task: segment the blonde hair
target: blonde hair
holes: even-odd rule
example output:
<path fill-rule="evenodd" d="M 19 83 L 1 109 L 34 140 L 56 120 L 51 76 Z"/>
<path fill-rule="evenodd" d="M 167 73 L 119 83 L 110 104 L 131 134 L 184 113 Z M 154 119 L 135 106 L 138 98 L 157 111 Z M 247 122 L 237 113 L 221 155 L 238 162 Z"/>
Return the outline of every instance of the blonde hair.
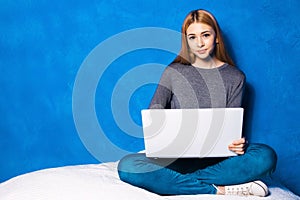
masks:
<path fill-rule="evenodd" d="M 226 50 L 223 38 L 221 32 L 220 28 L 216 20 L 212 14 L 205 10 L 199 9 L 200 10 L 195 10 L 190 12 L 186 17 L 183 23 L 181 30 L 182 36 L 181 43 L 181 49 L 178 56 L 176 57 L 172 63 L 192 64 L 194 61 L 194 57 L 190 53 L 188 44 L 186 36 L 186 32 L 189 26 L 193 23 L 203 23 L 212 27 L 216 34 L 216 40 L 217 42 L 215 46 L 214 53 L 215 57 L 220 60 L 220 61 L 225 62 L 233 66 L 234 66 L 234 62 L 233 61 Z"/>

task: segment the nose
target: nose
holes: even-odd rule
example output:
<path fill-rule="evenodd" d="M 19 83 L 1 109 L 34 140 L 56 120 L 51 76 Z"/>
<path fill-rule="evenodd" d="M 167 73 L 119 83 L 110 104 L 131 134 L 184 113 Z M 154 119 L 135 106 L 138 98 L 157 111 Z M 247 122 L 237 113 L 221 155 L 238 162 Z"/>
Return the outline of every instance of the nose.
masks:
<path fill-rule="evenodd" d="M 202 37 L 198 37 L 197 42 L 197 46 L 200 47 L 204 46 L 204 43 Z"/>

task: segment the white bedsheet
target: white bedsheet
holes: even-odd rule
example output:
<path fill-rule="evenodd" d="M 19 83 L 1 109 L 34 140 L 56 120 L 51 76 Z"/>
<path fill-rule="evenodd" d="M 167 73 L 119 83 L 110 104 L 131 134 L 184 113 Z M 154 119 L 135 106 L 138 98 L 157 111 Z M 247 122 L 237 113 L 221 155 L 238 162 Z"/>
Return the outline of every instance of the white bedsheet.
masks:
<path fill-rule="evenodd" d="M 269 187 L 271 194 L 267 197 L 263 198 L 255 197 L 242 197 L 232 196 L 210 195 L 194 195 L 172 196 L 160 196 L 142 189 L 130 185 L 123 182 L 118 178 L 117 169 L 117 162 L 111 162 L 111 163 L 80 165 L 46 169 L 33 172 L 18 176 L 0 184 L 0 199 L 4 200 L 84 200 L 155 200 L 205 200 L 215 199 L 246 200 L 265 200 L 276 199 L 281 200 L 300 199 L 300 198 L 285 188 L 273 185 Z"/>

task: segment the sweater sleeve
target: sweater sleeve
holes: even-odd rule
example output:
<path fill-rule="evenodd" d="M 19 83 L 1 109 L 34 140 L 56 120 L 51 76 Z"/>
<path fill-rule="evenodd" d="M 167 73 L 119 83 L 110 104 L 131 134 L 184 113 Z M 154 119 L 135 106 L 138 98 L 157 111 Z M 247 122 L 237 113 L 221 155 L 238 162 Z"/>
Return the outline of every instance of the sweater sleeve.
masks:
<path fill-rule="evenodd" d="M 234 87 L 231 93 L 228 98 L 227 105 L 227 107 L 241 107 L 242 103 L 242 101 L 245 85 L 245 77 L 246 76 L 242 75 L 239 81 Z"/>
<path fill-rule="evenodd" d="M 150 109 L 161 109 L 170 108 L 170 103 L 172 98 L 171 79 L 171 72 L 167 66 L 161 77 L 160 81 L 157 87 L 153 97 L 149 106 Z"/>

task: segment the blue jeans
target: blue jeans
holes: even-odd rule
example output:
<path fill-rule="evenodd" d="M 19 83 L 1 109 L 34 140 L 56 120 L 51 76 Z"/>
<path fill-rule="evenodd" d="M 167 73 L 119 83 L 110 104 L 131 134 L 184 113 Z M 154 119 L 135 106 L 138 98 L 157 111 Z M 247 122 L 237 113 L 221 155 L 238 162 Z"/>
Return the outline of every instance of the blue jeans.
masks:
<path fill-rule="evenodd" d="M 204 158 L 200 159 L 196 158 L 183 158 L 175 160 L 162 158 L 148 158 L 143 154 L 133 154 L 126 156 L 120 160 L 118 167 L 118 171 L 120 179 L 128 183 L 155 193 L 163 195 L 200 194 L 216 194 L 217 191 L 213 185 L 219 186 L 239 184 L 256 180 L 261 179 L 271 174 L 275 169 L 277 160 L 277 156 L 273 149 L 266 145 L 260 144 L 249 144 L 244 155 L 225 158 Z"/>

